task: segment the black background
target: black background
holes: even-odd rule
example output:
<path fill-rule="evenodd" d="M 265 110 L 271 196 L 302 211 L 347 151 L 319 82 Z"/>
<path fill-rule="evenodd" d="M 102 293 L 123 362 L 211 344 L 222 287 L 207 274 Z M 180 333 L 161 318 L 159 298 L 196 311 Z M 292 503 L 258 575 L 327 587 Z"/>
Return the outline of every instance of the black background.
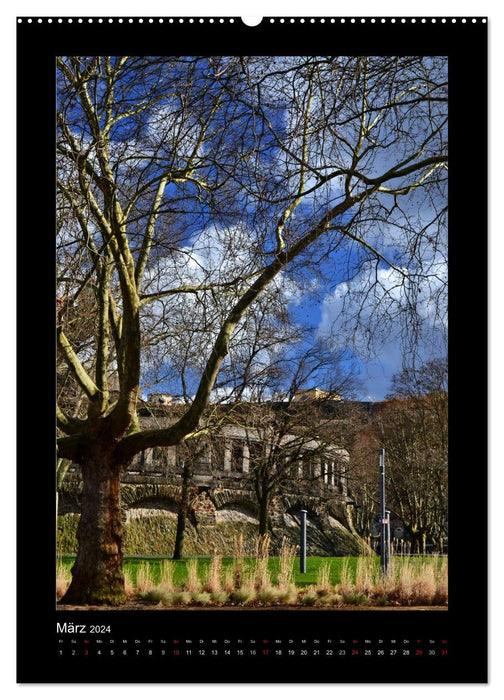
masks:
<path fill-rule="evenodd" d="M 221 23 L 178 21 L 133 22 L 88 22 L 38 22 L 36 17 L 18 24 L 17 48 L 18 166 L 18 348 L 23 361 L 18 364 L 18 682 L 362 682 L 485 682 L 487 677 L 487 407 L 487 182 L 487 25 L 482 22 L 427 21 L 385 22 L 337 21 L 293 23 L 263 18 L 260 27 L 246 27 L 239 18 Z M 67 612 L 55 610 L 55 426 L 54 411 L 55 387 L 55 56 L 60 55 L 126 54 L 149 55 L 199 55 L 443 55 L 449 57 L 449 234 L 450 238 L 449 293 L 450 490 L 449 495 L 449 611 L 208 610 L 192 611 L 97 611 Z M 186 637 L 243 636 L 267 639 L 294 637 L 391 638 L 448 638 L 449 656 L 442 658 L 287 658 L 265 657 L 236 659 L 180 658 L 175 661 L 78 659 L 72 662 L 56 658 L 56 621 L 80 624 L 111 624 L 114 636 Z M 30 353 L 36 355 L 36 398 L 28 429 L 24 423 L 25 397 L 33 397 L 34 377 L 26 368 Z M 478 166 L 478 196 L 470 195 L 467 160 Z M 475 261 L 479 272 L 479 287 L 474 286 Z M 478 310 L 466 321 L 470 308 Z"/>

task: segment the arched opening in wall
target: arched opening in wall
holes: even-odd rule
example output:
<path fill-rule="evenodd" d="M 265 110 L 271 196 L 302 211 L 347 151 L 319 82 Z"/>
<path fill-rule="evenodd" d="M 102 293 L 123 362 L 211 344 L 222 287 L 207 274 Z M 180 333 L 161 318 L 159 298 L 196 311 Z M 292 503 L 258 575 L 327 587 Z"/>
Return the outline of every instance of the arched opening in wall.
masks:
<path fill-rule="evenodd" d="M 256 525 L 259 525 L 258 510 L 254 503 L 245 502 L 233 502 L 227 504 L 215 511 L 215 519 L 216 523 L 248 523 Z"/>
<path fill-rule="evenodd" d="M 176 520 L 178 512 L 178 505 L 174 500 L 165 498 L 146 498 L 132 503 L 128 508 L 126 512 L 126 522 L 143 518 L 160 517 L 165 517 Z"/>

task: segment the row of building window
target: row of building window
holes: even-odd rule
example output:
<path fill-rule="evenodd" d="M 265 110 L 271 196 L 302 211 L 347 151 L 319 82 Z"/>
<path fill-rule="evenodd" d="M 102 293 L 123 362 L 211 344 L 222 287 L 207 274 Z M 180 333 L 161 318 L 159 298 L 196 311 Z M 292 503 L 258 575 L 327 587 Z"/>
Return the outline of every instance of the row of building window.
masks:
<path fill-rule="evenodd" d="M 264 458 L 264 446 L 260 443 L 249 443 L 238 440 L 225 440 L 210 449 L 205 457 L 199 459 L 199 465 L 227 472 L 247 473 L 251 471 L 251 466 L 259 460 Z M 292 469 L 292 477 L 315 478 L 322 478 L 325 484 L 344 486 L 346 479 L 336 460 L 330 458 L 314 457 L 306 453 Z M 147 471 L 153 471 L 158 467 L 175 466 L 177 461 L 176 448 L 153 448 L 141 452 L 133 469 L 138 468 Z"/>

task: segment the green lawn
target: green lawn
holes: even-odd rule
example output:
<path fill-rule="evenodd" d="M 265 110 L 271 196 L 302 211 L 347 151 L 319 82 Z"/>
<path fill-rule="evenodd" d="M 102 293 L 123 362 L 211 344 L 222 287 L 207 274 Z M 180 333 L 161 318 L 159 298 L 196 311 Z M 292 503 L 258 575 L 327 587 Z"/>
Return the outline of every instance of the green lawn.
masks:
<path fill-rule="evenodd" d="M 344 560 L 348 560 L 350 569 L 354 574 L 359 557 L 307 557 L 307 570 L 305 574 L 299 574 L 299 559 L 295 559 L 294 566 L 294 577 L 296 586 L 307 586 L 317 584 L 317 574 L 321 565 L 330 563 L 330 577 L 332 583 L 339 583 L 341 570 Z M 134 585 L 136 585 L 136 575 L 139 568 L 144 562 L 148 563 L 154 578 L 158 582 L 161 563 L 169 557 L 124 557 L 124 569 L 130 573 Z M 175 562 L 174 583 L 178 586 L 187 581 L 187 570 L 186 563 L 189 559 L 183 559 Z M 199 577 L 204 581 L 211 561 L 210 557 L 197 557 Z M 279 567 L 279 557 L 270 557 L 268 561 L 269 569 L 272 575 L 272 581 L 276 584 Z M 65 568 L 70 568 L 74 561 L 75 557 L 65 555 L 60 558 Z M 233 566 L 234 558 L 222 558 L 222 569 Z M 253 557 L 244 557 L 245 567 L 252 567 L 255 561 Z M 379 558 L 376 556 L 376 566 L 379 567 Z"/>

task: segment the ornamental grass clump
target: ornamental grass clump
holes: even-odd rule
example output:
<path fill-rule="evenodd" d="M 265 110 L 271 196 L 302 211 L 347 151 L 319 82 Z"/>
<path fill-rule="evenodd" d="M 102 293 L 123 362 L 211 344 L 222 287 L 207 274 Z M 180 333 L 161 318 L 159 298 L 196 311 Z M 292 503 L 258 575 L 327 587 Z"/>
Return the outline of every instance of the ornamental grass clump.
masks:
<path fill-rule="evenodd" d="M 233 538 L 233 585 L 235 589 L 240 588 L 243 582 L 245 555 L 245 549 L 243 532 Z"/>
<path fill-rule="evenodd" d="M 180 591 L 169 591 L 165 592 L 165 596 L 162 602 L 167 606 L 171 606 L 183 604 L 189 604 L 194 596 L 190 591 L 184 590 Z"/>
<path fill-rule="evenodd" d="M 345 557 L 342 562 L 340 574 L 340 582 L 338 586 L 338 590 L 339 594 L 343 596 L 346 593 L 352 592 L 354 588 L 354 583 L 353 576 L 351 571 L 350 564 L 348 557 Z"/>
<path fill-rule="evenodd" d="M 226 593 L 230 594 L 235 588 L 235 573 L 234 566 L 230 566 L 224 570 L 223 579 L 223 589 Z"/>
<path fill-rule="evenodd" d="M 294 583 L 291 583 L 286 586 L 282 587 L 278 587 L 277 591 L 278 601 L 280 604 L 289 605 L 295 604 L 297 601 L 299 592 L 297 588 Z"/>
<path fill-rule="evenodd" d="M 413 586 L 415 578 L 415 574 L 411 560 L 408 556 L 398 560 L 392 559 L 388 573 L 385 579 L 385 590 L 388 597 L 401 605 L 409 605 L 413 604 Z"/>
<path fill-rule="evenodd" d="M 229 599 L 229 593 L 225 590 L 216 590 L 218 591 L 213 591 L 211 594 L 211 600 L 216 603 L 222 604 L 226 603 Z"/>
<path fill-rule="evenodd" d="M 255 586 L 257 590 L 266 589 L 271 587 L 271 576 L 269 568 L 269 550 L 271 539 L 268 533 L 258 537 L 255 564 L 255 573 L 254 577 L 255 581 Z"/>
<path fill-rule="evenodd" d="M 372 601 L 370 599 L 365 593 L 357 591 L 352 591 L 346 590 L 342 595 L 342 602 L 347 605 L 364 606 L 369 605 Z"/>
<path fill-rule="evenodd" d="M 170 591 L 174 589 L 174 584 L 175 564 L 173 561 L 164 559 L 161 565 L 160 570 L 159 581 L 159 585 L 162 589 L 166 591 Z"/>
<path fill-rule="evenodd" d="M 187 572 L 187 580 L 185 588 L 187 592 L 193 593 L 201 591 L 201 583 L 198 572 L 198 559 L 189 559 L 186 564 Z"/>
<path fill-rule="evenodd" d="M 441 562 L 436 555 L 427 561 L 422 561 L 409 557 L 393 558 L 388 574 L 384 582 L 384 595 L 390 600 L 403 606 L 420 605 L 445 605 L 447 601 L 448 586 L 447 573 L 447 561 L 445 557 Z"/>
<path fill-rule="evenodd" d="M 126 570 L 125 572 L 124 570 L 124 579 L 125 591 L 127 596 L 130 597 L 134 596 L 135 590 L 134 588 L 132 576 L 130 572 Z"/>
<path fill-rule="evenodd" d="M 146 602 L 154 603 L 156 604 L 168 602 L 172 599 L 170 597 L 170 593 L 164 590 L 158 586 L 152 586 L 154 587 L 141 591 L 137 591 L 137 594 L 140 599 Z"/>
<path fill-rule="evenodd" d="M 319 600 L 319 597 L 316 589 L 314 586 L 310 586 L 301 593 L 300 600 L 303 605 L 309 606 L 313 606 L 317 604 Z"/>
<path fill-rule="evenodd" d="M 147 562 L 142 563 L 137 572 L 136 580 L 137 578 L 136 594 L 139 598 L 147 602 L 156 603 L 160 603 L 165 606 L 169 606 L 181 602 L 175 590 L 174 580 L 175 566 L 174 562 L 165 559 L 161 564 L 159 574 L 159 579 L 157 583 L 156 582 L 151 568 Z"/>
<path fill-rule="evenodd" d="M 279 602 L 279 589 L 274 586 L 267 586 L 265 587 L 261 587 L 257 590 L 256 595 L 256 600 L 263 603 L 267 604 L 271 604 Z"/>
<path fill-rule="evenodd" d="M 58 601 L 66 592 L 69 586 L 71 578 L 70 574 L 67 567 L 63 564 L 62 560 L 58 558 L 57 564 L 56 591 L 56 597 Z"/>
<path fill-rule="evenodd" d="M 292 545 L 289 545 L 287 538 L 283 537 L 282 544 L 279 555 L 278 587 L 283 590 L 289 588 L 294 582 L 294 568 L 296 547 Z"/>
<path fill-rule="evenodd" d="M 194 593 L 192 597 L 195 603 L 199 605 L 206 605 L 210 603 L 211 599 L 211 593 L 207 591 L 202 591 Z"/>
<path fill-rule="evenodd" d="M 318 604 L 325 607 L 329 606 L 330 607 L 338 607 L 342 605 L 343 600 L 342 596 L 336 593 L 329 593 L 321 595 L 319 591 L 319 597 Z"/>
<path fill-rule="evenodd" d="M 233 591 L 230 596 L 231 600 L 236 603 L 243 604 L 252 602 L 255 598 L 256 592 L 253 586 L 247 585 L 242 585 L 240 588 Z"/>
<path fill-rule="evenodd" d="M 354 575 L 351 569 L 350 559 L 344 558 L 340 575 L 340 582 L 336 589 L 337 600 L 338 604 L 355 605 L 360 605 L 364 606 L 370 604 L 377 588 L 381 586 L 379 579 L 379 571 L 374 557 L 365 556 L 358 558 Z M 383 593 L 383 586 L 378 592 Z"/>
<path fill-rule="evenodd" d="M 317 581 L 316 588 L 319 594 L 327 594 L 332 593 L 333 589 L 331 582 L 331 562 L 326 561 L 321 564 L 318 570 L 317 575 Z"/>
<path fill-rule="evenodd" d="M 412 587 L 412 599 L 415 605 L 430 605 L 435 598 L 437 589 L 434 568 L 430 562 L 423 564 L 415 577 Z"/>
<path fill-rule="evenodd" d="M 222 559 L 219 555 L 214 555 L 211 560 L 210 565 L 208 569 L 207 580 L 204 586 L 204 590 L 210 593 L 216 592 L 222 590 Z"/>
<path fill-rule="evenodd" d="M 373 595 L 379 582 L 379 570 L 375 558 L 364 556 L 365 557 L 358 557 L 355 575 L 355 588 L 356 592 L 365 594 L 366 596 Z"/>
<path fill-rule="evenodd" d="M 448 561 L 447 557 L 440 557 L 435 568 L 436 592 L 433 602 L 433 604 L 440 605 L 446 604 L 448 599 Z"/>
<path fill-rule="evenodd" d="M 142 594 L 156 587 L 156 583 L 154 580 L 153 574 L 150 565 L 146 562 L 142 562 L 136 573 L 136 586 L 138 593 Z"/>

